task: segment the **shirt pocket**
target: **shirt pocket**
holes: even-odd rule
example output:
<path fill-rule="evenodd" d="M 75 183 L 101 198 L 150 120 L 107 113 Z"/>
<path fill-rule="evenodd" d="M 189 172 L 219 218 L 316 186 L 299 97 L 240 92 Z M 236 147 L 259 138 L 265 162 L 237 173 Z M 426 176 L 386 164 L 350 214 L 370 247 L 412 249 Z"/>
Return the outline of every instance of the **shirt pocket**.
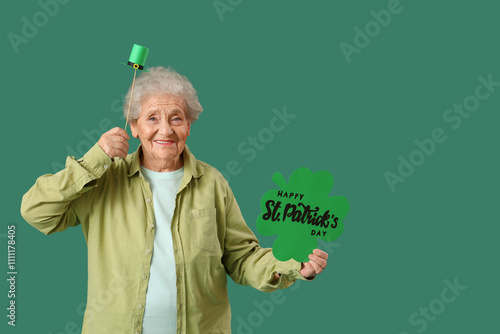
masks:
<path fill-rule="evenodd" d="M 194 235 L 194 246 L 207 252 L 220 254 L 220 245 L 217 234 L 216 208 L 209 208 L 207 209 L 195 209 L 189 211 L 189 216 L 192 224 L 191 231 Z"/>

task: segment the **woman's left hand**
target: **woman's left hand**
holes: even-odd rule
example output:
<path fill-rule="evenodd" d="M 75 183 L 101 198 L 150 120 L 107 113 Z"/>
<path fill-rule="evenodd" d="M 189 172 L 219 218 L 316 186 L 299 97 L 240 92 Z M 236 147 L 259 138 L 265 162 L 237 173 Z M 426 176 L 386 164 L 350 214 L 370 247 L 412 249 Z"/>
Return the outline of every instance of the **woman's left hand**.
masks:
<path fill-rule="evenodd" d="M 314 278 L 318 274 L 319 274 L 325 269 L 327 265 L 328 253 L 325 252 L 319 249 L 315 249 L 309 256 L 310 261 L 306 262 L 302 262 L 302 267 L 299 273 L 306 278 L 310 279 Z"/>

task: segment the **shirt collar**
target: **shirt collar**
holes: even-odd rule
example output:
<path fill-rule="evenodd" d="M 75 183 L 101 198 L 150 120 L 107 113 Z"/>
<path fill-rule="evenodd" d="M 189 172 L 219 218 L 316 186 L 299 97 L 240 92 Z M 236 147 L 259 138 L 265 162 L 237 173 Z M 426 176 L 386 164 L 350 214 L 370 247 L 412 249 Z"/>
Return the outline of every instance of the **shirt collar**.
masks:
<path fill-rule="evenodd" d="M 192 154 L 187 145 L 186 144 L 184 150 L 182 154 L 184 163 L 184 173 L 183 184 L 187 184 L 191 178 L 198 178 L 203 175 L 197 165 L 195 156 Z M 140 172 L 140 155 L 142 152 L 142 144 L 140 144 L 135 152 L 129 155 L 126 160 L 129 166 L 128 176 L 131 177 Z"/>

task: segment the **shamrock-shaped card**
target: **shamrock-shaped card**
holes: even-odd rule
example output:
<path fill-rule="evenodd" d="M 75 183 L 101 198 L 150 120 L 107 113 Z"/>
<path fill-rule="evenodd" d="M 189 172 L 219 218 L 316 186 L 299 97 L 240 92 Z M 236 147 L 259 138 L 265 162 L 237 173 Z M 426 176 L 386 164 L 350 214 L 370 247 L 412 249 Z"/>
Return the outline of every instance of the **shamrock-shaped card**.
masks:
<path fill-rule="evenodd" d="M 342 234 L 344 226 L 342 221 L 349 211 L 349 204 L 345 197 L 341 196 L 328 197 L 334 183 L 333 177 L 328 171 L 321 171 L 314 173 L 306 167 L 294 170 L 287 184 L 280 172 L 275 173 L 272 178 L 273 182 L 277 184 L 280 189 L 273 189 L 266 192 L 260 200 L 261 212 L 257 219 L 257 230 L 262 234 L 268 236 L 279 234 L 272 247 L 274 257 L 281 261 L 286 261 L 292 258 L 299 262 L 309 262 L 308 256 L 317 246 L 317 238 L 327 241 L 334 241 Z"/>

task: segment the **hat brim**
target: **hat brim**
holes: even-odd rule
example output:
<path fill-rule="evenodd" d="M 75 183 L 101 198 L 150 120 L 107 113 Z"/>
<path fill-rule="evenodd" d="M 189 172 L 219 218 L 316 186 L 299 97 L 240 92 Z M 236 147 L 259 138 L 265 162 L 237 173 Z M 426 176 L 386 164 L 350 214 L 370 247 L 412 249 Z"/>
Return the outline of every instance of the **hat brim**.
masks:
<path fill-rule="evenodd" d="M 121 63 L 121 64 L 135 69 L 135 67 L 134 67 L 131 65 L 125 63 Z M 151 72 L 147 70 L 146 71 L 143 67 L 143 69 L 137 68 L 139 70 L 146 72 Z"/>

